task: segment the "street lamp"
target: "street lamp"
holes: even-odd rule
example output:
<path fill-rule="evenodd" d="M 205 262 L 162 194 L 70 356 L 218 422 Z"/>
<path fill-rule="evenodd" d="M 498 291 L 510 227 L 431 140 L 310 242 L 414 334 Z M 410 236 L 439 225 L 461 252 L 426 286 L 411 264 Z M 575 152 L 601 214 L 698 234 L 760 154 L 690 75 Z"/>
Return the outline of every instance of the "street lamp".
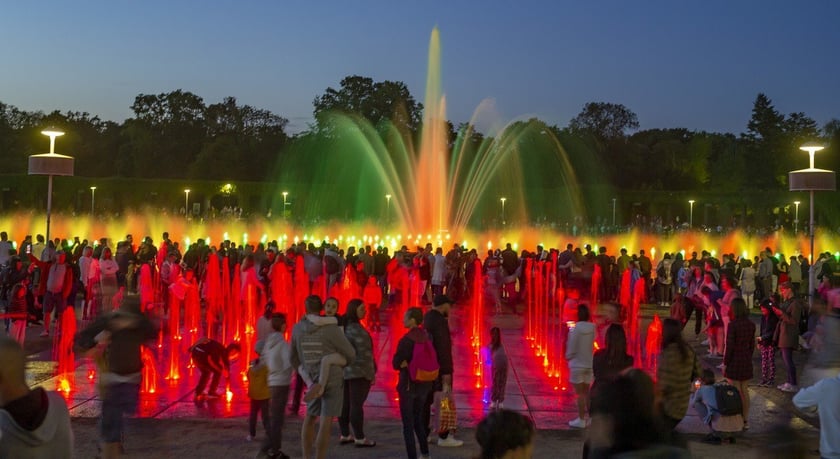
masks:
<path fill-rule="evenodd" d="M 795 207 L 795 213 L 794 226 L 795 226 L 794 230 L 794 234 L 798 233 L 798 216 L 800 201 L 794 201 Z"/>
<path fill-rule="evenodd" d="M 286 212 L 287 206 L 287 199 L 288 193 L 287 191 L 283 191 L 282 193 L 283 197 L 283 218 L 285 219 L 287 215 L 287 210 Z"/>
<path fill-rule="evenodd" d="M 55 138 L 64 135 L 64 132 L 53 129 L 46 129 L 40 132 L 50 138 L 50 152 L 46 154 L 32 155 L 29 158 L 28 171 L 29 175 L 48 175 L 48 185 L 46 219 L 46 240 L 50 241 L 50 228 L 52 201 L 53 175 L 66 176 L 72 176 L 74 169 L 74 158 L 67 156 L 56 154 L 54 150 L 55 144 Z"/>
<path fill-rule="evenodd" d="M 190 213 L 189 210 L 189 194 L 191 190 L 190 189 L 186 189 L 184 190 L 185 194 L 185 217 L 188 218 Z"/>
<path fill-rule="evenodd" d="M 616 198 L 612 198 L 612 225 L 614 229 L 616 225 Z"/>
<path fill-rule="evenodd" d="M 506 224 L 505 219 L 505 207 L 506 197 L 501 197 L 500 199 L 501 203 L 502 215 L 502 223 L 503 225 Z"/>
<path fill-rule="evenodd" d="M 386 201 L 386 221 L 390 222 L 390 201 L 392 196 L 391 194 L 387 194 L 385 195 Z"/>
<path fill-rule="evenodd" d="M 92 186 L 90 187 L 91 193 L 91 215 L 95 215 L 95 191 L 97 188 L 96 186 Z"/>
<path fill-rule="evenodd" d="M 695 202 L 695 200 L 689 200 L 690 208 L 689 227 L 690 228 L 694 227 L 693 226 L 693 206 Z"/>

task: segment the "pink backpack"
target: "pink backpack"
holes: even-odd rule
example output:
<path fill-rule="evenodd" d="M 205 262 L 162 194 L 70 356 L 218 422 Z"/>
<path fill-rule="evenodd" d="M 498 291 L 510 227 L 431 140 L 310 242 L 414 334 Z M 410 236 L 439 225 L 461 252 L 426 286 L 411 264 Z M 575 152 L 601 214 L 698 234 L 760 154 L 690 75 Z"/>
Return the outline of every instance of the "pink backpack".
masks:
<path fill-rule="evenodd" d="M 430 338 L 422 342 L 414 341 L 414 346 L 412 358 L 408 365 L 409 375 L 412 382 L 432 382 L 436 380 L 439 374 L 440 367 L 438 361 L 435 349 Z"/>

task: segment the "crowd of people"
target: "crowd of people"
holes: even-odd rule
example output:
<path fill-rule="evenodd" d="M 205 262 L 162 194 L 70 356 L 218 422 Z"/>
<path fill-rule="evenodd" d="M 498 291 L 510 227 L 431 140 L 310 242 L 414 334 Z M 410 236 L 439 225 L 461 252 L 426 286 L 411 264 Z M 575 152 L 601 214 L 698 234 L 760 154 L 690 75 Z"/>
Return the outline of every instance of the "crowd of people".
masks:
<path fill-rule="evenodd" d="M 515 252 L 510 244 L 483 257 L 456 244 L 446 252 L 429 244 L 411 250 L 405 246 L 391 254 L 387 247 L 342 247 L 301 243 L 281 249 L 276 242 L 253 245 L 225 241 L 214 247 L 199 239 L 184 250 L 164 232 L 157 247 L 148 235 L 137 248 L 130 234 L 115 244 L 104 237 L 95 242 L 27 237 L 14 250 L 5 232 L 0 233 L 1 291 L 8 333 L 23 348 L 27 324 L 41 324 L 44 338 L 60 334 L 50 324 L 68 308 L 79 308 L 86 326 L 76 339 L 77 347 L 103 363 L 100 383 L 103 394 L 101 438 L 104 457 L 116 457 L 121 451 L 123 415 L 136 409 L 142 368 L 140 345 L 156 336 L 156 323 L 147 317 L 150 305 L 173 294 L 183 298 L 184 285 L 193 285 L 201 300 L 207 299 L 210 269 L 238 269 L 243 287 L 255 290 L 265 311 L 253 325 L 258 334 L 255 350 L 209 338 L 214 332 L 211 318 L 204 325 L 205 336 L 190 347 L 192 361 L 202 374 L 195 392 L 196 403 L 219 397 L 218 385 L 240 353 L 259 357 L 249 363 L 251 410 L 248 439 L 255 439 L 257 415 L 261 414 L 267 436 L 260 450 L 267 457 L 289 457 L 282 451 L 283 423 L 287 408 L 296 413 L 302 400 L 307 405 L 301 433 L 303 457 L 327 458 L 333 419 L 339 418 L 340 442 L 366 448 L 377 445 L 365 432 L 363 407 L 378 370 L 371 335 L 382 328 L 381 314 L 400 312 L 406 332 L 394 351 L 392 366 L 399 374 L 397 389 L 407 457 L 429 457 L 429 441 L 436 435 L 439 447 L 461 447 L 455 428 L 443 415 L 451 400 L 456 370 L 448 318 L 452 307 L 481 291 L 488 311 L 521 313 L 533 275 L 548 276 L 578 302 L 564 348 L 579 415 L 570 426 L 590 430 L 585 455 L 602 458 L 635 448 L 676 448 L 673 432 L 692 405 L 708 422 L 710 443 L 718 441 L 722 432 L 734 429 L 708 390 L 693 392 L 696 379 L 714 388 L 718 383 L 704 371 L 693 347 L 686 342 L 684 329 L 694 314 L 696 339 L 705 331 L 709 359 L 721 359 L 719 369 L 739 400 L 740 431 L 749 429 L 749 382 L 754 380 L 752 358 L 757 344 L 761 357 L 761 386 L 775 385 L 776 350 L 780 354 L 787 373 L 779 390 L 797 393 L 800 384 L 792 353 L 811 348 L 810 383 L 840 375 L 840 294 L 831 281 L 838 263 L 830 253 L 820 254 L 813 267 L 817 285 L 807 283 L 812 268 L 802 255 L 787 258 L 767 248 L 751 260 L 724 253 L 719 261 L 706 250 L 689 256 L 677 250 L 652 261 L 642 249 L 635 255 L 622 248 L 616 255 L 590 246 Z M 624 278 L 652 304 L 669 307 L 670 318 L 663 321 L 661 346 L 654 375 L 638 370 L 627 344 L 628 331 L 606 311 L 616 309 L 615 317 L 626 313 L 621 291 Z M 520 423 L 511 449 L 527 455 L 534 428 L 503 409 L 507 362 L 498 328 L 489 336 L 493 376 L 491 403 L 497 411 L 481 424 L 489 428 L 500 422 Z M 144 269 L 158 279 L 150 293 L 140 277 Z M 498 444 L 479 429 L 477 437 L 481 446 Z M 749 316 L 755 306 L 763 312 L 758 328 Z M 297 299 L 291 291 L 307 292 L 296 306 L 282 306 Z M 811 290 L 817 293 L 812 309 L 804 300 Z M 588 292 L 597 292 L 596 304 L 587 305 Z M 799 404 L 806 407 L 813 396 L 801 395 Z M 432 426 L 432 406 L 438 414 L 438 426 Z M 831 391 L 836 385 L 822 383 L 819 390 Z M 305 277 L 292 275 L 302 268 Z"/>

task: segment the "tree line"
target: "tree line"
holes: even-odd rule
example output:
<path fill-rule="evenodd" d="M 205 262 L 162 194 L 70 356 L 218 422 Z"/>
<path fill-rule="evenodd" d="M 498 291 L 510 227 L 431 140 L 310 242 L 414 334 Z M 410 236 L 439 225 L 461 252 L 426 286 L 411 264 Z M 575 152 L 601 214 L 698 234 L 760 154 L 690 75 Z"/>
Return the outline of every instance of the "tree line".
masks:
<path fill-rule="evenodd" d="M 321 168 L 330 167 L 333 158 L 352 162 L 339 120 L 357 120 L 380 138 L 386 148 L 397 147 L 415 153 L 422 128 L 423 107 L 402 82 L 378 81 L 362 76 L 348 76 L 335 88 L 330 87 L 313 99 L 313 124 L 306 130 L 293 136 L 286 132 L 288 120 L 267 110 L 240 104 L 232 96 L 210 105 L 199 96 L 183 89 L 159 94 L 138 94 L 131 106 L 132 116 L 119 124 L 85 112 L 28 111 L 0 102 L 0 157 L 6 174 L 25 174 L 27 156 L 47 151 L 40 131 L 49 125 L 66 131 L 58 150 L 76 157 L 76 175 L 91 177 L 191 178 L 219 180 L 275 181 L 279 170 L 300 180 L 315 179 Z M 840 141 L 840 120 L 834 119 L 822 126 L 802 112 L 780 113 L 766 94 L 757 94 L 743 134 L 719 133 L 679 128 L 639 130 L 638 116 L 629 108 L 617 103 L 590 102 L 564 127 L 549 124 L 537 119 L 512 124 L 536 126 L 532 132 L 549 133 L 557 140 L 552 147 L 541 146 L 537 139 L 523 139 L 514 146 L 525 159 L 532 148 L 557 148 L 567 157 L 582 185 L 608 184 L 620 190 L 733 192 L 741 189 L 764 190 L 787 189 L 787 171 L 806 167 L 807 157 L 797 148 L 805 142 L 818 142 L 835 151 Z M 488 152 L 482 146 L 494 141 L 468 124 L 445 121 L 451 155 L 456 151 L 478 157 Z M 840 156 L 826 153 L 818 161 L 819 167 L 840 171 Z"/>

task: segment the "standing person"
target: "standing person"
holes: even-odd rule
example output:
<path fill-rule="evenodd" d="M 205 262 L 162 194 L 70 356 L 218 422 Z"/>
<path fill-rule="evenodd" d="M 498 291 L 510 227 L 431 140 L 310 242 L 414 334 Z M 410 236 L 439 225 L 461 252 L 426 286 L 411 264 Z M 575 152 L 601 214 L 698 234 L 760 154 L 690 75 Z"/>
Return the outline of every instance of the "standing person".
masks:
<path fill-rule="evenodd" d="M 59 322 L 66 306 L 66 299 L 69 295 L 74 281 L 72 268 L 66 262 L 66 252 L 60 251 L 54 255 L 54 262 L 47 268 L 46 285 L 46 289 L 44 293 L 43 307 L 44 313 L 44 330 L 40 336 L 45 337 L 49 336 L 50 329 L 50 325 L 52 321 L 52 312 L 55 311 L 56 318 L 56 322 Z"/>
<path fill-rule="evenodd" d="M 112 257 L 111 249 L 106 247 L 102 250 L 101 259 L 99 260 L 97 273 L 99 278 L 101 297 L 100 305 L 103 312 L 111 311 L 115 307 L 114 303 L 114 296 L 116 295 L 118 286 L 118 277 L 119 267 L 117 263 Z"/>
<path fill-rule="evenodd" d="M 774 299 L 761 301 L 760 306 L 762 316 L 760 324 L 759 334 L 757 341 L 761 357 L 761 364 L 762 378 L 759 387 L 772 387 L 775 383 L 775 375 L 776 369 L 775 354 L 777 343 L 775 334 L 779 320 L 772 310 L 774 305 Z"/>
<path fill-rule="evenodd" d="M 12 288 L 9 300 L 9 305 L 6 312 L 6 317 L 11 320 L 11 326 L 9 332 L 9 336 L 17 342 L 22 349 L 24 347 L 26 327 L 29 314 L 29 310 L 27 298 L 27 291 L 28 279 L 16 284 Z"/>
<path fill-rule="evenodd" d="M 743 265 L 740 276 L 740 289 L 742 297 L 744 298 L 747 304 L 748 308 L 752 308 L 755 304 L 756 278 L 756 274 L 755 270 L 752 266 L 752 262 L 748 259 L 743 259 Z"/>
<path fill-rule="evenodd" d="M 370 327 L 372 331 L 381 331 L 380 312 L 379 310 L 382 302 L 382 291 L 379 285 L 378 285 L 376 276 L 370 275 L 364 288 L 363 293 L 363 297 L 367 307 Z"/>
<path fill-rule="evenodd" d="M 12 339 L 4 337 L 0 339 L 0 438 L 0 457 L 22 459 L 51 458 L 57 459 L 72 458 L 74 441 L 67 404 L 59 393 L 38 387 L 32 390 L 27 384 L 25 370 L 26 357 L 21 347 Z"/>
<path fill-rule="evenodd" d="M 215 399 L 220 396 L 217 392 L 221 377 L 230 378 L 230 364 L 238 359 L 241 348 L 238 343 L 232 342 L 226 347 L 220 342 L 205 337 L 196 342 L 189 350 L 193 363 L 202 372 L 195 390 L 194 400 L 199 401 L 207 399 Z M 209 380 L 210 382 L 209 390 L 205 395 L 204 390 L 207 386 Z"/>
<path fill-rule="evenodd" d="M 404 316 L 403 325 L 410 330 L 400 340 L 392 360 L 393 369 L 399 372 L 397 390 L 399 397 L 399 405 L 403 428 L 403 435 L 408 459 L 418 459 L 416 442 L 419 442 L 420 459 L 429 459 L 428 431 L 426 427 L 424 416 L 425 404 L 433 389 L 434 382 L 413 381 L 408 367 L 415 355 L 415 346 L 424 345 L 430 338 L 429 334 L 420 325 L 423 320 L 422 308 L 408 308 Z"/>
<path fill-rule="evenodd" d="M 344 372 L 344 393 L 343 402 L 339 424 L 341 434 L 340 443 L 354 442 L 357 447 L 375 447 L 376 442 L 367 438 L 364 432 L 364 404 L 374 381 L 377 368 L 373 351 L 372 337 L 360 322 L 366 317 L 366 305 L 361 299 L 354 299 L 349 301 L 344 317 L 345 323 L 345 335 L 355 350 L 356 357 L 352 364 L 345 367 Z M 354 437 L 350 437 L 350 429 L 352 425 Z"/>
<path fill-rule="evenodd" d="M 799 324 L 802 311 L 802 305 L 800 300 L 794 297 L 792 286 L 789 281 L 780 285 L 779 289 L 782 300 L 781 305 L 773 307 L 773 312 L 778 318 L 780 322 L 777 329 L 777 340 L 778 346 L 787 370 L 787 381 L 776 388 L 785 392 L 797 392 L 797 378 L 795 364 L 793 360 L 793 352 L 799 345 Z"/>
<path fill-rule="evenodd" d="M 256 437 L 256 427 L 258 415 L 261 415 L 265 432 L 269 440 L 266 444 L 270 443 L 270 417 L 269 413 L 270 399 L 270 393 L 268 385 L 268 369 L 258 352 L 258 357 L 252 361 L 247 373 L 248 383 L 248 396 L 250 400 L 249 421 L 249 434 L 246 438 L 247 441 L 253 441 Z"/>
<path fill-rule="evenodd" d="M 356 352 L 336 324 L 316 325 L 310 320 L 309 315 L 318 315 L 322 309 L 321 299 L 316 295 L 309 295 L 305 301 L 305 310 L 308 315 L 295 325 L 292 332 L 291 359 L 293 368 L 303 368 L 310 380 L 318 380 L 324 387 L 322 396 L 307 403 L 307 412 L 302 425 L 301 440 L 304 459 L 311 459 L 313 450 L 317 459 L 326 459 L 329 443 L 329 439 L 333 417 L 340 416 L 343 400 L 343 372 L 330 370 L 328 379 L 320 381 L 320 362 L 326 354 L 340 353 L 351 365 Z M 315 422 L 320 418 L 316 437 Z"/>
<path fill-rule="evenodd" d="M 700 363 L 695 353 L 682 337 L 680 322 L 669 318 L 663 321 L 662 352 L 660 358 L 660 363 L 657 369 L 657 388 L 660 414 L 666 432 L 671 432 L 684 417 L 688 408 L 692 382 L 701 375 L 701 368 Z"/>
<path fill-rule="evenodd" d="M 423 316 L 423 327 L 432 339 L 440 366 L 439 375 L 434 384 L 434 390 L 428 393 L 423 412 L 423 422 L 427 429 L 427 434 L 431 433 L 431 407 L 435 400 L 435 392 L 442 392 L 442 397 L 446 398 L 451 396 L 453 384 L 453 370 L 452 343 L 448 320 L 453 300 L 447 295 L 436 295 L 433 301 L 433 307 Z M 446 431 L 439 431 L 438 446 L 449 447 L 459 447 L 463 445 L 463 441 L 455 439 L 454 432 Z"/>
<path fill-rule="evenodd" d="M 831 377 L 840 373 L 840 289 L 834 289 L 827 292 L 828 299 L 827 310 L 817 321 L 816 329 L 811 341 L 811 353 L 808 366 L 805 373 L 809 380 L 813 382 L 827 377 Z"/>
<path fill-rule="evenodd" d="M 103 315 L 76 336 L 76 343 L 78 347 L 87 351 L 89 355 L 102 354 L 106 363 L 105 370 L 100 375 L 100 384 L 102 388 L 102 410 L 100 423 L 103 459 L 110 459 L 120 455 L 124 426 L 123 415 L 137 412 L 142 370 L 141 345 L 154 339 L 157 335 L 156 327 L 141 313 L 139 296 L 129 295 L 123 298 L 120 308 L 110 313 Z"/>
<path fill-rule="evenodd" d="M 508 368 L 508 359 L 503 345 L 501 339 L 501 333 L 499 327 L 494 327 L 490 329 L 491 338 L 490 349 L 492 368 L 491 409 L 502 409 L 505 397 L 505 391 L 509 369 Z"/>
<path fill-rule="evenodd" d="M 288 399 L 292 373 L 291 354 L 291 347 L 285 339 L 285 333 L 287 328 L 286 315 L 281 313 L 273 313 L 271 320 L 271 331 L 266 337 L 263 351 L 268 369 L 268 383 L 270 394 L 270 447 L 267 455 L 274 458 L 285 459 L 290 458 L 282 450 L 282 431 L 284 422 L 285 410 Z"/>
<path fill-rule="evenodd" d="M 590 391 L 590 395 L 593 405 L 598 395 L 599 388 L 615 380 L 622 371 L 633 366 L 633 357 L 627 353 L 627 345 L 626 334 L 623 327 L 620 324 L 614 323 L 609 325 L 605 335 L 604 346 L 593 354 L 593 362 L 592 367 L 594 380 Z"/>
<path fill-rule="evenodd" d="M 840 457 L 840 435 L 836 434 L 840 431 L 840 375 L 820 380 L 814 385 L 801 390 L 793 397 L 793 402 L 799 409 L 818 412 L 820 423 L 820 456 L 827 459 Z"/>
<path fill-rule="evenodd" d="M 581 428 L 587 427 L 587 415 L 589 411 L 589 389 L 593 379 L 593 352 L 595 337 L 595 325 L 590 320 L 589 307 L 585 304 L 580 304 L 577 309 L 577 321 L 571 329 L 568 334 L 565 357 L 568 361 L 570 372 L 570 381 L 573 385 L 577 399 L 578 418 L 569 422 L 570 427 Z"/>
<path fill-rule="evenodd" d="M 723 362 L 724 366 L 723 373 L 739 391 L 743 409 L 744 430 L 748 429 L 750 401 L 748 387 L 748 383 L 753 377 L 753 367 L 752 358 L 754 353 L 756 340 L 755 341 L 756 326 L 749 318 L 749 311 L 743 299 L 737 298 L 731 302 L 734 319 L 728 326 L 724 358 Z"/>

